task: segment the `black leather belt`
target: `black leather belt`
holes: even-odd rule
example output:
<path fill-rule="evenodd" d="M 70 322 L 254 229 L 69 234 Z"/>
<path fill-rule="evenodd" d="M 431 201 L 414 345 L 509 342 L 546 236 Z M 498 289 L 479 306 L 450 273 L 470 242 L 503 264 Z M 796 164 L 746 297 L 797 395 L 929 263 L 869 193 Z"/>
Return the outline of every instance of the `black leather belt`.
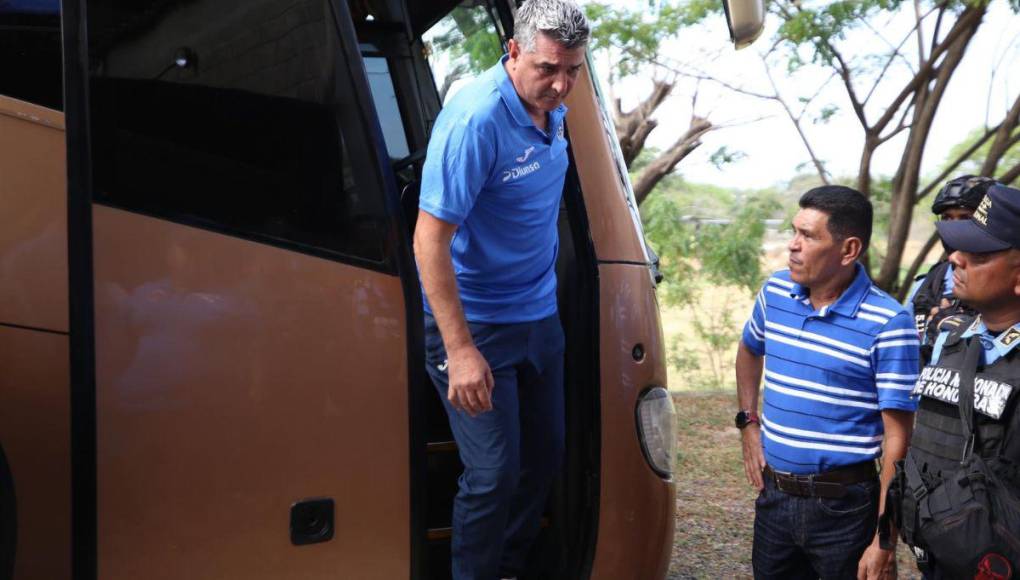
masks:
<path fill-rule="evenodd" d="M 839 498 L 846 495 L 846 486 L 871 480 L 877 477 L 877 469 L 874 461 L 867 461 L 817 474 L 810 474 L 806 475 L 775 471 L 769 466 L 765 467 L 764 474 L 775 482 L 777 489 L 791 495 L 807 497 Z"/>

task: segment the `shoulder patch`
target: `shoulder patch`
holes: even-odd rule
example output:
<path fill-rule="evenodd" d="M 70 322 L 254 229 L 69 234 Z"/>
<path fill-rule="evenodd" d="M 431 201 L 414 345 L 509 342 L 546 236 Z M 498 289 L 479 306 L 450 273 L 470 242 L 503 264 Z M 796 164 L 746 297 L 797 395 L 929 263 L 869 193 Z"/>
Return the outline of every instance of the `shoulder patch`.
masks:
<path fill-rule="evenodd" d="M 1014 326 L 1004 335 L 1000 337 L 1000 340 L 1003 345 L 1008 347 L 1011 346 L 1019 340 L 1020 340 L 1020 330 Z"/>

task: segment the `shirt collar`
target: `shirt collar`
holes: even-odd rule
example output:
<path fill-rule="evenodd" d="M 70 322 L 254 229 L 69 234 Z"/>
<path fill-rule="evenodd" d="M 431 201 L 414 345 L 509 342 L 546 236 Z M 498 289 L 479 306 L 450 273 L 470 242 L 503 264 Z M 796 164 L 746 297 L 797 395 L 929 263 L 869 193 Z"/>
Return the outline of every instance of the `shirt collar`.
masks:
<path fill-rule="evenodd" d="M 510 56 L 504 54 L 493 68 L 497 86 L 503 101 L 517 125 L 525 127 L 534 127 L 538 130 L 524 106 L 504 66 Z M 556 136 L 567 109 L 565 105 L 561 103 L 559 107 L 549 114 L 549 135 Z"/>
<path fill-rule="evenodd" d="M 855 263 L 855 276 L 849 287 L 845 289 L 835 302 L 822 308 L 820 312 L 823 316 L 829 312 L 835 312 L 848 317 L 853 317 L 870 291 L 871 285 L 871 280 L 863 267 L 860 263 Z M 795 282 L 790 292 L 792 298 L 805 302 L 809 295 L 809 290 Z"/>
<path fill-rule="evenodd" d="M 1000 333 L 996 336 L 988 330 L 980 316 L 978 316 L 967 330 L 962 334 L 962 338 L 967 338 L 976 335 L 983 338 L 984 344 L 991 344 L 999 357 L 1003 357 L 1020 344 L 1020 323 L 1018 323 Z"/>

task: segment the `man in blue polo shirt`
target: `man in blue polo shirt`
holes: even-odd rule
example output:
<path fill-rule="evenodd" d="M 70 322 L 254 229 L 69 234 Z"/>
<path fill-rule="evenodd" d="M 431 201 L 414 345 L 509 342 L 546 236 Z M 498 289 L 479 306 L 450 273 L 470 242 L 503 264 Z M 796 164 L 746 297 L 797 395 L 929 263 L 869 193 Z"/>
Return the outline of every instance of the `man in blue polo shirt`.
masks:
<path fill-rule="evenodd" d="M 840 186 L 825 186 L 810 190 L 800 198 L 800 210 L 793 220 L 794 237 L 789 245 L 789 269 L 774 273 L 763 286 L 745 328 L 737 356 L 736 371 L 740 407 L 736 422 L 741 430 L 745 471 L 749 482 L 758 490 L 752 559 L 756 578 L 878 578 L 895 567 L 894 551 L 880 549 L 876 529 L 887 487 L 894 471 L 893 463 L 905 455 L 917 402 L 910 394 L 919 371 L 919 342 L 910 312 L 875 286 L 857 260 L 869 244 L 873 212 L 869 201 L 856 190 Z M 764 396 L 761 416 L 755 413 L 764 369 Z M 874 462 L 882 457 L 881 481 Z"/>
<path fill-rule="evenodd" d="M 507 56 L 450 100 L 437 120 L 426 155 L 414 247 L 426 301 L 426 365 L 432 379 L 442 397 L 465 469 L 461 477 L 452 520 L 452 562 L 454 579 L 488 579 L 517 576 L 535 539 L 550 486 L 561 465 L 564 445 L 563 372 L 564 337 L 557 313 L 555 266 L 558 248 L 557 217 L 568 162 L 563 103 L 584 63 L 590 28 L 582 11 L 569 0 L 528 0 L 516 11 L 514 39 L 509 40 Z"/>

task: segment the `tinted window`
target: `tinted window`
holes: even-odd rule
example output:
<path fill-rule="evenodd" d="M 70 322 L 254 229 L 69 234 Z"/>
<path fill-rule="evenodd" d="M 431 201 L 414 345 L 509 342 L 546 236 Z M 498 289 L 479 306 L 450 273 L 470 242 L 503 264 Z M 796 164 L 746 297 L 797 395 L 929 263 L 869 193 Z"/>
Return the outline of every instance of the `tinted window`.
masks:
<path fill-rule="evenodd" d="M 360 159 L 366 147 L 357 140 L 345 144 L 359 122 L 355 108 L 344 96 L 351 83 L 339 77 L 341 54 L 332 13 L 326 0 L 180 0 L 127 0 L 89 5 L 93 158 L 96 199 L 107 203 L 273 243 L 295 244 L 319 252 L 335 253 L 357 260 L 383 262 L 386 225 L 381 192 L 357 178 L 372 165 Z"/>
<path fill-rule="evenodd" d="M 425 32 L 422 38 L 426 44 L 428 60 L 441 99 L 444 103 L 462 87 L 497 62 L 504 52 L 493 15 L 482 5 L 473 0 L 465 0 Z"/>
<path fill-rule="evenodd" d="M 60 30 L 59 0 L 0 0 L 0 94 L 27 101 L 57 110 L 62 109 L 62 60 Z"/>

